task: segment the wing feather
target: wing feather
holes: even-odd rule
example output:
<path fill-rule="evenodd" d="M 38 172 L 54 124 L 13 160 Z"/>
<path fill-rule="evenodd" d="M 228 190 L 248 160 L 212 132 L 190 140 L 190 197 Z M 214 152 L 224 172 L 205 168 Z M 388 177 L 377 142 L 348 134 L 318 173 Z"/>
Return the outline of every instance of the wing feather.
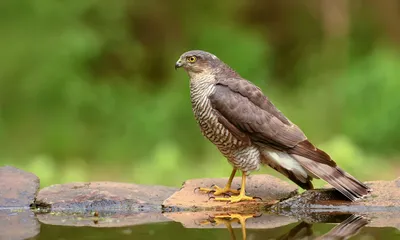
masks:
<path fill-rule="evenodd" d="M 232 81 L 232 86 L 228 84 L 217 84 L 213 93 L 209 98 L 214 109 L 218 111 L 226 120 L 243 132 L 247 133 L 253 142 L 258 142 L 263 143 L 283 149 L 292 148 L 301 142 L 307 139 L 303 132 L 297 126 L 293 124 L 281 113 L 272 104 L 261 92 L 257 87 L 244 80 L 235 80 Z"/>
<path fill-rule="evenodd" d="M 253 143 L 263 145 L 274 148 L 278 150 L 285 151 L 312 159 L 318 162 L 332 166 L 336 166 L 335 162 L 324 152 L 314 147 L 307 139 L 305 135 L 298 126 L 294 124 L 281 113 L 263 93 L 260 89 L 250 82 L 241 78 L 230 78 L 226 79 L 220 79 L 215 86 L 215 90 L 209 97 L 212 106 L 220 115 L 220 122 L 229 129 L 235 128 L 236 135 L 239 132 L 245 133 Z"/>

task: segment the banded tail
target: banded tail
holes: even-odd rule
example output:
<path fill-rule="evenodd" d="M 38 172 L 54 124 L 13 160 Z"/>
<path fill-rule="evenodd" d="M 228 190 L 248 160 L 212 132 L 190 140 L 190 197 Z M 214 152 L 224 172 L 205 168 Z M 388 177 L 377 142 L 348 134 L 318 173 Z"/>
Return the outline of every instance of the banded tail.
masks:
<path fill-rule="evenodd" d="M 372 191 L 369 187 L 352 176 L 346 172 L 336 165 L 336 163 L 332 160 L 328 154 L 312 145 L 308 140 L 302 142 L 292 149 L 287 152 L 308 172 L 315 177 L 325 180 L 327 182 L 353 202 L 359 199 L 368 194 Z"/>

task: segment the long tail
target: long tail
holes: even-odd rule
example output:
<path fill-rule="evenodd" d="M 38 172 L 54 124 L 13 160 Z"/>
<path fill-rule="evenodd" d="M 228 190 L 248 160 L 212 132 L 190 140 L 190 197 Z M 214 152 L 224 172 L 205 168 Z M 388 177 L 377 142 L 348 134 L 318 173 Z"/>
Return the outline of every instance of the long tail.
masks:
<path fill-rule="evenodd" d="M 355 201 L 360 198 L 368 194 L 371 190 L 368 186 L 358 180 L 337 166 L 335 162 L 330 158 L 328 154 L 319 149 L 315 147 L 308 141 L 303 142 L 290 151 L 290 155 L 298 161 L 304 169 L 305 169 L 315 177 L 323 179 L 348 198 L 352 201 Z"/>
<path fill-rule="evenodd" d="M 321 240 L 319 239 L 330 240 L 343 240 L 351 238 L 353 236 L 357 235 L 360 230 L 366 225 L 370 222 L 366 219 L 360 216 L 353 215 L 332 229 L 326 234 L 315 239 Z"/>

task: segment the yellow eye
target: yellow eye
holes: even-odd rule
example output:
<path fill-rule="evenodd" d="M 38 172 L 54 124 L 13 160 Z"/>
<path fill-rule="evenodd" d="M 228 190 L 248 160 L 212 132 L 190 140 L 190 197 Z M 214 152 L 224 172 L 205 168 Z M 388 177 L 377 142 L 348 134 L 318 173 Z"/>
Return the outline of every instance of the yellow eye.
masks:
<path fill-rule="evenodd" d="M 188 62 L 192 63 L 196 62 L 197 58 L 194 56 L 190 56 L 186 58 Z"/>

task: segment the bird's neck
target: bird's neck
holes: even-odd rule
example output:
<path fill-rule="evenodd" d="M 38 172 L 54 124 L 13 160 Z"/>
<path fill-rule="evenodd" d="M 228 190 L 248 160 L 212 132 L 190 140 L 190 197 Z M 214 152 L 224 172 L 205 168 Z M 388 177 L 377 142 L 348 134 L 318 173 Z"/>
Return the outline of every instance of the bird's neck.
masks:
<path fill-rule="evenodd" d="M 212 84 L 216 82 L 215 78 L 215 74 L 212 72 L 204 72 L 200 73 L 189 73 L 190 81 L 192 87 L 192 85 L 196 86 L 207 85 Z"/>
<path fill-rule="evenodd" d="M 217 73 L 216 71 L 216 76 L 223 76 L 223 78 L 236 78 L 241 76 L 234 70 L 229 66 L 225 64 L 224 64 L 219 68 L 218 69 Z"/>
<path fill-rule="evenodd" d="M 208 74 L 203 74 L 201 75 L 197 75 L 190 78 L 190 91 L 192 100 L 197 101 L 203 98 L 204 97 L 208 97 L 209 94 L 211 94 L 210 90 L 211 90 L 216 82 L 215 77 L 214 75 Z"/>

